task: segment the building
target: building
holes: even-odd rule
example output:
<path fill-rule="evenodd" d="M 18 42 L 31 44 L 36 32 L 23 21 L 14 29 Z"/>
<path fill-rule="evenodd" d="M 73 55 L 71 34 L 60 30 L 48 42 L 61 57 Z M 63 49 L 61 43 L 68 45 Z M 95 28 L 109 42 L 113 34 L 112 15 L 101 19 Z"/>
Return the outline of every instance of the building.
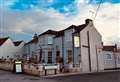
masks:
<path fill-rule="evenodd" d="M 105 70 L 114 69 L 120 68 L 120 53 L 119 49 L 118 49 L 116 44 L 114 45 L 104 45 L 103 48 L 104 62 L 104 68 Z"/>
<path fill-rule="evenodd" d="M 102 45 L 101 42 L 102 42 L 102 38 L 98 31 L 96 29 L 93 24 L 93 21 L 89 19 L 87 19 L 86 21 L 85 19 L 85 24 L 77 26 L 73 25 L 64 30 L 64 63 L 68 63 L 72 61 L 73 65 L 73 66 L 78 65 L 80 66 L 81 71 L 85 72 L 92 71 L 98 71 L 103 69 L 103 63 L 102 61 L 103 57 L 101 56 L 102 52 L 102 48 L 101 50 Z"/>
<path fill-rule="evenodd" d="M 22 57 L 24 53 L 24 43 L 25 45 L 24 41 L 14 41 L 13 44 L 14 42 L 15 50 L 15 56 Z"/>
<path fill-rule="evenodd" d="M 38 41 L 37 39 L 36 46 L 34 42 L 30 43 L 35 39 L 33 39 L 25 45 L 26 49 L 25 51 L 27 52 L 30 57 L 31 53 L 32 52 L 36 53 L 37 57 L 38 59 L 39 57 L 39 62 L 43 63 L 43 62 L 47 64 L 52 63 L 59 63 L 61 59 L 62 61 L 64 66 L 70 65 L 73 69 L 76 67 L 80 68 L 80 71 L 87 72 L 98 71 L 103 70 L 103 55 L 101 55 L 102 53 L 102 38 L 98 31 L 96 29 L 94 25 L 92 20 L 90 19 L 86 19 L 84 24 L 76 26 L 77 25 L 72 25 L 65 29 L 60 31 L 49 30 L 43 33 L 38 36 Z M 34 47 L 30 48 L 34 43 Z M 35 49 L 32 49 L 33 48 Z"/>
<path fill-rule="evenodd" d="M 4 37 L 6 38 L 0 38 L 0 59 L 5 58 L 3 59 L 10 58 L 14 58 L 16 54 L 17 55 L 22 55 L 23 50 L 22 52 L 22 50 L 24 46 L 24 42 L 22 41 L 13 42 L 9 37 Z"/>

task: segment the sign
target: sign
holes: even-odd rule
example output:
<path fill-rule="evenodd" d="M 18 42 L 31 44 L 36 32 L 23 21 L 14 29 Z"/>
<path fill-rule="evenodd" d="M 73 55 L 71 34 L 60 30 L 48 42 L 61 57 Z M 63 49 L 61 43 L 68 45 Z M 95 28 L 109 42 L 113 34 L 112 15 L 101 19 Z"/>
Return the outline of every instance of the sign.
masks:
<path fill-rule="evenodd" d="M 80 47 L 80 37 L 78 36 L 74 36 L 74 46 L 76 47 Z"/>
<path fill-rule="evenodd" d="M 16 70 L 17 74 L 18 72 L 22 72 L 22 68 L 21 64 L 16 64 Z"/>
<path fill-rule="evenodd" d="M 45 70 L 53 69 L 57 69 L 59 67 L 56 65 L 48 65 L 47 67 L 47 65 L 43 68 L 45 68 Z"/>
<path fill-rule="evenodd" d="M 16 61 L 15 64 L 15 72 L 17 73 L 21 73 L 22 71 L 22 62 L 20 61 Z"/>

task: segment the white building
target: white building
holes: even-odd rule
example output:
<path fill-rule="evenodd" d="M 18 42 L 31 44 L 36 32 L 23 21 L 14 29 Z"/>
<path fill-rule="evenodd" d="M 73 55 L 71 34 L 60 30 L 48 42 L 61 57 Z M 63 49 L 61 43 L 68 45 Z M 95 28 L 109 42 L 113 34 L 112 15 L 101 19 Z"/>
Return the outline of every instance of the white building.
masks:
<path fill-rule="evenodd" d="M 105 70 L 116 69 L 120 68 L 120 52 L 117 48 L 117 47 L 116 43 L 115 45 L 104 45 L 103 48 L 104 64 L 104 68 Z"/>
<path fill-rule="evenodd" d="M 13 41 L 8 37 L 4 38 L 0 38 L 0 59 L 3 58 L 14 58 L 15 55 L 22 55 L 23 54 L 22 51 L 23 53 L 22 49 L 24 46 L 24 42 L 22 41 L 18 42 L 18 41 L 13 43 Z"/>
<path fill-rule="evenodd" d="M 24 41 L 14 41 L 13 44 L 14 42 L 15 50 L 15 56 L 17 56 L 22 57 L 24 53 L 24 43 L 25 45 Z"/>

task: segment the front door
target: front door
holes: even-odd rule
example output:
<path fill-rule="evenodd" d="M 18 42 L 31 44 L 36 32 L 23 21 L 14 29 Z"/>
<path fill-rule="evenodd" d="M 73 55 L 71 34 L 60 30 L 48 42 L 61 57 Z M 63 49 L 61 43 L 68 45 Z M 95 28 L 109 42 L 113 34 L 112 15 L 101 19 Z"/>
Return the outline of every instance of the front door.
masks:
<path fill-rule="evenodd" d="M 56 51 L 56 63 L 60 63 L 60 57 L 61 59 L 60 55 L 60 51 Z"/>
<path fill-rule="evenodd" d="M 49 51 L 48 54 L 48 63 L 52 63 L 52 51 Z"/>
<path fill-rule="evenodd" d="M 67 50 L 68 59 L 68 63 L 71 63 L 72 61 L 72 50 Z"/>

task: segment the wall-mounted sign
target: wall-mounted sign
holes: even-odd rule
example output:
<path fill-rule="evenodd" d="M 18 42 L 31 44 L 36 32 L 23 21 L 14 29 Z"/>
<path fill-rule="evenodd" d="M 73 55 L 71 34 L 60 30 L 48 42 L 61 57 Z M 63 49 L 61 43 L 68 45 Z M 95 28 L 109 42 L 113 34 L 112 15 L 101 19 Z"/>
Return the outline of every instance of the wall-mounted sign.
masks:
<path fill-rule="evenodd" d="M 44 68 L 46 69 L 44 70 L 56 69 L 59 67 L 56 65 L 48 65 L 47 67 L 47 64 Z"/>
<path fill-rule="evenodd" d="M 74 47 L 80 47 L 80 37 L 78 36 L 74 36 Z"/>

